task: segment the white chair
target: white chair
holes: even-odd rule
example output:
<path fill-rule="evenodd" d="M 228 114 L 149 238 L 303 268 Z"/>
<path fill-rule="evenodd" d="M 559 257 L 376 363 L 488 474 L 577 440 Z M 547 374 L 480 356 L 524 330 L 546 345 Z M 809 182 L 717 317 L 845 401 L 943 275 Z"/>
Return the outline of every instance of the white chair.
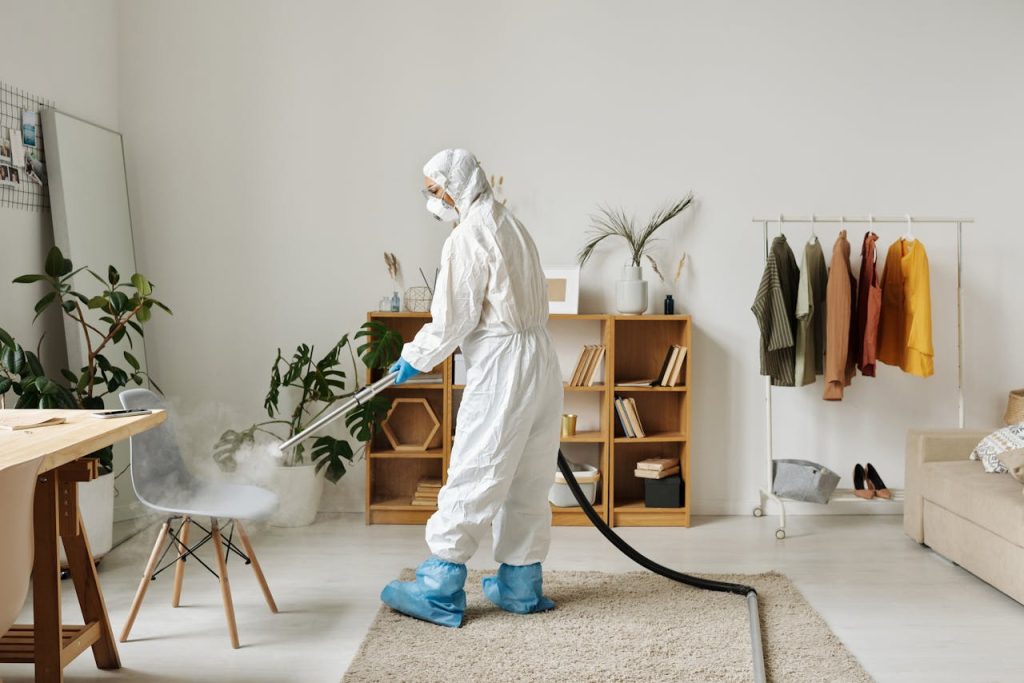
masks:
<path fill-rule="evenodd" d="M 0 637 L 11 627 L 22 607 L 28 591 L 34 556 L 33 505 L 37 474 L 42 461 L 41 457 L 31 461 L 0 470 L 0 620 Z"/>
<path fill-rule="evenodd" d="M 277 507 L 278 497 L 273 493 L 257 486 L 203 482 L 192 475 L 181 456 L 169 419 L 157 427 L 131 437 L 131 476 L 136 495 L 142 503 L 165 516 L 120 638 L 121 642 L 126 642 L 150 582 L 159 573 L 175 564 L 172 607 L 179 605 L 186 558 L 193 558 L 219 579 L 232 648 L 238 648 L 239 644 L 227 569 L 227 560 L 232 552 L 252 566 L 266 601 L 272 612 L 277 613 L 276 605 L 242 522 L 267 518 Z M 128 409 L 150 409 L 167 408 L 156 394 L 146 389 L 129 389 L 120 394 L 121 405 Z M 209 567 L 194 551 L 212 539 L 218 571 Z M 197 526 L 205 535 L 199 542 L 189 547 L 190 526 Z M 176 558 L 158 570 L 157 565 L 172 546 L 176 548 Z M 210 518 L 208 530 L 195 520 L 198 516 Z M 244 552 L 233 543 L 233 536 L 237 530 Z M 176 533 L 172 524 L 179 519 L 180 523 Z"/>

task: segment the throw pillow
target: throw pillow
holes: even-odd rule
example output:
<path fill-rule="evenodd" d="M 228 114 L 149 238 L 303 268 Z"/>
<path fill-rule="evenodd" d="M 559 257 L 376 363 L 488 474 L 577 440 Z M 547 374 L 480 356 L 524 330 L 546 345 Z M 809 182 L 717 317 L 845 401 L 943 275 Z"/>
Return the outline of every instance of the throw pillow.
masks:
<path fill-rule="evenodd" d="M 1012 425 L 998 430 L 982 439 L 970 455 L 970 459 L 981 461 L 986 472 L 995 473 L 1007 472 L 1007 468 L 1000 460 L 1001 455 L 1013 450 L 1024 448 L 1024 423 Z"/>
<path fill-rule="evenodd" d="M 1010 475 L 1018 481 L 1024 483 L 1024 449 L 1017 449 L 1004 453 L 1000 458 L 1001 463 L 1006 467 Z"/>

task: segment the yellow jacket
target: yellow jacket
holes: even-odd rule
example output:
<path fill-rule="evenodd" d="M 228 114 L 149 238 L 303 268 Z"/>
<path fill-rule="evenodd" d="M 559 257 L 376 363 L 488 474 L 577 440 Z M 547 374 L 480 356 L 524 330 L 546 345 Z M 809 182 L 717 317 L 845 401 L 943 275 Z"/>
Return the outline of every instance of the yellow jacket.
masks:
<path fill-rule="evenodd" d="M 901 238 L 890 246 L 886 259 L 881 283 L 882 301 L 878 335 L 878 360 L 886 364 L 898 366 L 907 373 L 922 377 L 929 377 L 934 373 L 930 297 L 929 266 L 924 246 L 919 240 L 906 240 Z"/>

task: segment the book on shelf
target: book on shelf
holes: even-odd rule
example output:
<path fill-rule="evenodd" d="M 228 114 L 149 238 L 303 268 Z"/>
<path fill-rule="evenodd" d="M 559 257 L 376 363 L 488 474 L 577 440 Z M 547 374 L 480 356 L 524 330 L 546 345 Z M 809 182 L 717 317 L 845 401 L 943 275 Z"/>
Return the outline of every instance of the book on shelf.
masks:
<path fill-rule="evenodd" d="M 411 502 L 412 506 L 436 507 L 437 503 L 436 499 L 431 500 L 427 500 L 419 499 L 414 498 Z"/>
<path fill-rule="evenodd" d="M 582 349 L 573 372 L 568 382 L 568 386 L 576 386 L 580 376 L 582 373 L 585 362 L 589 355 L 591 347 L 587 345 Z"/>
<path fill-rule="evenodd" d="M 626 437 L 631 438 L 644 438 L 646 435 L 637 411 L 635 399 L 631 398 L 616 397 L 615 402 L 616 412 Z"/>
<path fill-rule="evenodd" d="M 638 468 L 634 470 L 634 475 L 639 478 L 650 479 L 662 479 L 674 475 L 679 474 L 681 470 L 680 466 L 678 464 L 674 467 L 662 470 L 658 470 L 642 469 Z"/>
<path fill-rule="evenodd" d="M 596 382 L 598 375 L 597 370 L 605 354 L 606 347 L 602 345 L 586 345 L 582 350 L 573 373 L 568 383 L 569 387 L 574 387 L 593 386 Z"/>
<path fill-rule="evenodd" d="M 617 383 L 617 387 L 647 387 L 654 386 L 657 381 L 657 378 L 647 378 L 643 379 L 621 381 Z"/>
<path fill-rule="evenodd" d="M 649 458 L 638 462 L 636 468 L 646 470 L 661 471 L 669 468 L 679 466 L 679 458 Z"/>
<path fill-rule="evenodd" d="M 593 355 L 592 362 L 588 370 L 585 386 L 594 386 L 598 377 L 598 370 L 605 355 L 606 347 L 603 345 L 599 345 Z"/>
<path fill-rule="evenodd" d="M 651 380 L 650 385 L 651 387 L 660 386 L 664 386 L 663 379 L 669 370 L 674 353 L 675 347 L 671 346 L 666 353 L 660 371 L 655 379 Z"/>
<path fill-rule="evenodd" d="M 631 398 L 625 398 L 624 403 L 629 417 L 632 424 L 633 430 L 637 438 L 644 438 L 646 435 L 637 411 L 635 399 Z"/>
<path fill-rule="evenodd" d="M 673 367 L 668 386 L 679 386 L 682 380 L 684 363 L 687 353 L 687 348 L 682 346 L 677 346 L 677 356 L 676 361 Z"/>
<path fill-rule="evenodd" d="M 650 386 L 659 386 L 666 387 L 677 386 L 681 383 L 683 365 L 687 352 L 687 348 L 677 345 L 673 345 L 666 351 L 661 370 L 657 378 L 651 382 Z"/>
<path fill-rule="evenodd" d="M 635 438 L 635 434 L 632 430 L 631 424 L 626 410 L 624 406 L 624 400 L 620 397 L 615 397 L 615 405 L 616 413 L 625 436 L 629 438 Z"/>

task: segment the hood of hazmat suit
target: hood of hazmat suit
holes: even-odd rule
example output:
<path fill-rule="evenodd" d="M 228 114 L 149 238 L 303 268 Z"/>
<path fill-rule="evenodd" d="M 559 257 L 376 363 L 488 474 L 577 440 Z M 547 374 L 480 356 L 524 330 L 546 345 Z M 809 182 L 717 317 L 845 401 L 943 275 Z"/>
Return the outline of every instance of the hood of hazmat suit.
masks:
<path fill-rule="evenodd" d="M 515 567 L 537 563 L 546 558 L 550 540 L 550 508 L 547 497 L 556 469 L 562 406 L 562 381 L 558 361 L 546 328 L 548 313 L 547 284 L 537 249 L 528 231 L 507 208 L 495 201 L 484 171 L 471 152 L 451 148 L 435 155 L 424 167 L 424 174 L 439 185 L 453 198 L 461 218 L 445 242 L 431 310 L 432 318 L 402 350 L 402 357 L 420 371 L 428 372 L 461 347 L 466 362 L 467 378 L 456 422 L 457 426 L 447 479 L 439 495 L 438 510 L 427 523 L 427 541 L 433 555 L 447 562 L 466 563 L 493 524 L 495 560 Z"/>

